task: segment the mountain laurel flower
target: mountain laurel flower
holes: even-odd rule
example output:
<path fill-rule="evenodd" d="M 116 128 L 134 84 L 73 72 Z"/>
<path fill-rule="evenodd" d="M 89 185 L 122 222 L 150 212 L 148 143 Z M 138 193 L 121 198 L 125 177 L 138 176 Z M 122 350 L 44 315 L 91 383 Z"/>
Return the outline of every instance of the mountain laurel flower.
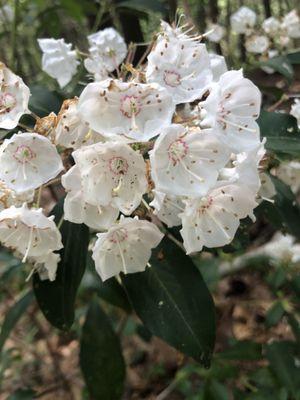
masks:
<path fill-rule="evenodd" d="M 289 186 L 293 192 L 293 193 L 298 194 L 298 193 L 300 189 L 300 162 L 295 160 L 296 161 L 286 161 L 282 162 L 274 172 L 274 176 L 275 175 L 281 180 Z"/>
<path fill-rule="evenodd" d="M 180 214 L 182 221 L 182 229 L 180 231 L 184 241 L 184 246 L 188 254 L 202 250 L 203 246 L 210 248 L 219 247 L 228 244 L 232 241 L 240 223 L 240 219 L 244 218 L 252 214 L 253 210 L 257 205 L 253 194 L 246 186 L 233 184 L 228 184 L 213 188 L 206 196 L 188 199 L 183 201 L 186 205 L 184 212 Z"/>
<path fill-rule="evenodd" d="M 240 7 L 235 13 L 231 15 L 230 19 L 231 25 L 233 31 L 239 34 L 249 34 L 254 26 L 256 22 L 256 13 L 252 10 L 245 6 Z"/>
<path fill-rule="evenodd" d="M 251 53 L 260 54 L 261 54 L 267 51 L 269 47 L 270 43 L 268 37 L 264 35 L 252 35 L 247 38 L 245 45 L 247 51 Z"/>
<path fill-rule="evenodd" d="M 96 47 L 92 49 L 91 48 L 89 54 L 90 52 L 89 57 L 88 57 L 84 59 L 84 65 L 87 71 L 93 75 L 94 77 L 94 81 L 101 81 L 106 79 L 109 78 L 109 73 L 103 63 L 103 59 L 102 58 L 99 54 Z"/>
<path fill-rule="evenodd" d="M 127 47 L 125 42 L 122 36 L 113 28 L 106 28 L 88 36 L 88 41 L 90 45 L 90 49 L 91 59 L 99 60 L 101 63 L 108 72 L 111 72 L 118 68 L 118 67 L 125 58 L 127 53 Z"/>
<path fill-rule="evenodd" d="M 122 82 L 118 80 L 108 79 L 108 80 L 88 84 L 80 96 L 78 108 L 80 117 L 89 124 L 90 128 L 108 137 L 116 138 L 131 142 L 137 141 L 140 142 L 146 141 L 159 134 L 162 128 L 170 124 L 175 108 L 170 94 L 163 88 L 155 84 L 145 84 L 130 82 Z"/>
<path fill-rule="evenodd" d="M 42 70 L 48 74 L 48 75 L 57 80 L 58 83 L 61 88 L 65 87 L 71 80 L 76 73 L 79 62 L 77 59 L 76 51 L 71 50 L 72 44 L 67 43 L 62 39 L 44 38 L 46 39 L 38 39 L 39 46 L 43 53 L 42 60 Z"/>
<path fill-rule="evenodd" d="M 225 34 L 225 28 L 218 24 L 213 23 L 209 25 L 207 30 L 210 32 L 205 36 L 207 37 L 209 41 L 216 43 L 219 43 L 224 36 Z"/>
<path fill-rule="evenodd" d="M 152 178 L 155 184 L 156 189 L 165 193 L 180 196 L 200 196 L 206 194 L 209 189 L 214 186 L 218 178 L 219 170 L 225 166 L 230 156 L 230 152 L 218 138 L 214 135 L 210 129 L 202 130 L 199 128 L 185 128 L 183 125 L 173 125 L 164 129 L 156 141 L 153 149 L 150 153 L 151 170 Z"/>
<path fill-rule="evenodd" d="M 30 95 L 30 91 L 23 81 L 20 77 L 16 75 L 1 62 L 0 63 L 0 128 L 7 129 L 14 129 L 18 124 L 19 120 L 23 114 L 29 113 L 28 106 L 29 99 Z"/>
<path fill-rule="evenodd" d="M 70 148 L 77 149 L 85 145 L 89 145 L 101 141 L 102 137 L 101 135 L 95 132 L 90 129 L 88 123 L 83 121 L 79 116 L 77 107 L 78 103 L 78 98 L 74 98 L 72 99 L 64 101 L 61 110 L 58 115 L 58 121 L 54 131 L 55 135 L 54 140 L 56 144 L 62 146 L 66 148 Z"/>
<path fill-rule="evenodd" d="M 210 67 L 212 71 L 213 77 L 213 81 L 216 82 L 220 80 L 221 75 L 228 71 L 228 70 L 225 58 L 223 56 L 213 53 L 209 53 L 210 63 Z"/>
<path fill-rule="evenodd" d="M 262 27 L 265 33 L 269 35 L 271 37 L 275 37 L 277 36 L 279 31 L 280 31 L 280 21 L 274 17 L 270 17 L 266 19 L 265 19 L 262 24 Z"/>
<path fill-rule="evenodd" d="M 199 98 L 203 95 L 212 79 L 212 74 L 210 68 L 210 62 L 206 46 L 187 36 L 178 34 L 174 31 L 174 35 L 168 36 L 161 34 L 158 39 L 153 49 L 148 56 L 148 62 L 146 70 L 146 76 L 147 82 L 153 83 L 157 83 L 165 88 L 171 94 L 175 104 L 190 102 Z"/>
<path fill-rule="evenodd" d="M 21 207 L 12 206 L 0 212 L 0 240 L 1 244 L 18 252 L 23 257 L 22 262 L 26 262 L 29 258 L 36 261 L 39 260 L 39 263 L 54 251 L 60 250 L 63 247 L 61 239 L 61 235 L 57 227 L 54 222 L 54 216 L 47 217 L 43 214 L 42 209 L 29 209 L 25 204 Z"/>
<path fill-rule="evenodd" d="M 117 275 L 121 272 L 125 274 L 140 272 L 144 271 L 151 256 L 151 249 L 156 247 L 162 239 L 163 235 L 157 227 L 152 223 L 145 220 L 139 220 L 137 217 L 133 218 L 127 218 L 121 217 L 120 222 L 114 225 L 105 233 L 98 233 L 92 256 L 95 262 L 96 269 L 102 280 L 103 281 Z"/>
<path fill-rule="evenodd" d="M 52 252 L 51 252 L 41 256 L 29 258 L 28 261 L 32 262 L 34 265 L 34 270 L 37 271 L 41 280 L 48 280 L 53 281 L 56 279 L 56 275 L 58 264 L 60 260 L 61 259 L 59 254 Z"/>
<path fill-rule="evenodd" d="M 295 99 L 295 100 L 291 107 L 290 114 L 291 115 L 297 119 L 297 123 L 299 130 L 300 128 L 300 99 Z"/>
<path fill-rule="evenodd" d="M 25 203 L 29 203 L 33 202 L 34 198 L 34 190 L 28 190 L 24 192 L 17 193 L 13 190 L 7 187 L 7 186 L 4 181 L 0 181 L 0 211 L 13 205 L 17 207 L 22 206 L 24 202 Z"/>
<path fill-rule="evenodd" d="M 77 224 L 83 223 L 93 229 L 100 231 L 107 229 L 117 220 L 119 213 L 118 209 L 115 208 L 110 205 L 104 206 L 98 206 L 90 204 L 85 201 L 83 192 L 80 172 L 78 166 L 74 165 L 67 173 L 62 176 L 62 183 L 67 193 L 64 202 L 64 219 Z"/>
<path fill-rule="evenodd" d="M 154 209 L 154 214 L 163 222 L 169 227 L 172 227 L 181 225 L 181 220 L 179 214 L 183 212 L 185 206 L 183 202 L 183 197 L 179 196 L 169 195 L 162 192 L 156 191 L 158 190 L 153 190 L 154 198 L 150 204 Z"/>
<path fill-rule="evenodd" d="M 4 181 L 8 188 L 15 190 L 18 193 L 37 188 L 43 184 L 56 177 L 63 169 L 62 161 L 55 147 L 48 138 L 42 136 L 35 133 L 26 133 L 15 134 L 9 139 L 5 139 L 3 143 L 0 147 L 0 179 Z"/>
<path fill-rule="evenodd" d="M 120 210 L 124 215 L 129 215 L 138 207 L 147 188 L 148 183 L 146 177 L 146 165 L 141 154 L 134 150 L 126 144 L 113 142 L 106 142 L 84 147 L 74 152 L 73 156 L 81 174 L 83 195 L 87 203 L 97 206 L 106 206 L 111 205 Z"/>
<path fill-rule="evenodd" d="M 300 18 L 297 12 L 298 11 L 294 9 L 286 15 L 283 19 L 282 26 L 281 24 L 282 29 L 284 29 L 289 37 L 293 39 L 297 39 L 300 38 Z"/>
<path fill-rule="evenodd" d="M 250 150 L 258 145 L 260 141 L 259 127 L 255 121 L 259 117 L 261 102 L 261 94 L 259 90 L 250 80 L 243 77 L 242 70 L 236 71 L 232 70 L 225 73 L 221 76 L 219 82 L 213 84 L 207 99 L 199 104 L 202 108 L 204 118 L 201 122 L 201 126 L 213 128 L 219 130 L 220 136 L 226 145 L 230 147 L 233 151 L 237 153 Z"/>

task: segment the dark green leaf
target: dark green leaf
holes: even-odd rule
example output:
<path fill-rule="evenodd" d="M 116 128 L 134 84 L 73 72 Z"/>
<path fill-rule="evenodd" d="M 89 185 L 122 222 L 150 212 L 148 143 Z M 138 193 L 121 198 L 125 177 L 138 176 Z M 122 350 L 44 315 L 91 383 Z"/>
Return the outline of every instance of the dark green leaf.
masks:
<path fill-rule="evenodd" d="M 91 399 L 112 400 L 117 400 L 122 397 L 125 375 L 125 366 L 118 337 L 114 332 L 108 319 L 97 303 L 94 300 L 89 307 L 84 325 L 82 331 L 80 346 L 80 364 Z"/>
<path fill-rule="evenodd" d="M 215 314 L 213 300 L 199 272 L 189 257 L 171 241 L 165 237 L 161 244 L 155 251 L 150 261 L 151 267 L 144 272 L 126 275 L 122 279 L 133 307 L 145 325 L 153 334 L 158 336 L 174 347 L 205 365 L 209 365 L 215 338 Z"/>
<path fill-rule="evenodd" d="M 62 240 L 64 247 L 60 252 L 61 260 L 58 265 L 57 276 L 54 282 L 47 280 L 41 281 L 37 273 L 33 276 L 33 282 L 34 292 L 39 305 L 44 315 L 52 325 L 60 329 L 65 330 L 70 328 L 74 320 L 74 306 L 78 288 L 85 270 L 86 261 L 89 239 L 89 229 L 83 224 L 74 224 L 64 220 L 60 229 L 62 236 Z M 63 199 L 54 208 L 51 214 L 55 216 L 56 224 L 62 218 L 63 212 Z"/>
<path fill-rule="evenodd" d="M 229 395 L 226 386 L 215 380 L 214 380 L 207 382 L 207 383 L 205 387 L 205 400 L 229 400 Z"/>
<path fill-rule="evenodd" d="M 266 326 L 269 328 L 273 326 L 277 325 L 282 318 L 285 312 L 285 310 L 283 306 L 281 301 L 276 301 L 272 306 L 267 312 L 266 317 Z"/>
<path fill-rule="evenodd" d="M 7 398 L 7 400 L 31 400 L 36 397 L 34 396 L 37 394 L 34 390 L 30 389 L 18 389 Z"/>
<path fill-rule="evenodd" d="M 287 55 L 287 57 L 290 63 L 293 64 L 300 64 L 300 51 L 296 51 L 296 52 L 291 53 Z"/>
<path fill-rule="evenodd" d="M 258 360 L 262 358 L 262 345 L 251 341 L 237 341 L 234 345 L 220 353 L 217 354 L 218 358 L 229 360 Z"/>
<path fill-rule="evenodd" d="M 292 80 L 294 75 L 294 71 L 291 63 L 287 56 L 279 56 L 278 57 L 274 57 L 270 59 L 267 61 L 261 62 L 260 65 L 264 67 L 268 67 L 273 69 L 277 72 L 283 75 L 288 81 Z"/>
<path fill-rule="evenodd" d="M 1 352 L 5 342 L 13 328 L 14 328 L 16 324 L 25 312 L 29 306 L 32 302 L 34 297 L 31 290 L 24 295 L 10 308 L 5 317 L 1 327 L 0 340 L 0 352 Z"/>
<path fill-rule="evenodd" d="M 282 153 L 300 157 L 300 140 L 299 131 L 297 125 L 297 120 L 293 117 L 291 115 L 273 112 L 269 112 L 262 110 L 258 120 L 262 137 L 267 137 L 266 147 L 267 149 L 275 152 L 280 154 Z"/>
<path fill-rule="evenodd" d="M 60 109 L 63 99 L 57 92 L 50 91 L 46 86 L 35 85 L 30 86 L 31 95 L 29 105 L 30 110 L 37 114 L 39 117 L 43 117 L 47 115 L 51 112 L 57 113 Z"/>
<path fill-rule="evenodd" d="M 98 279 L 99 286 L 96 291 L 99 296 L 108 302 L 114 305 L 123 309 L 130 314 L 131 310 L 131 306 L 128 300 L 126 293 L 124 289 L 114 277 L 109 279 L 104 282 L 103 283 L 99 277 L 99 281 Z"/>

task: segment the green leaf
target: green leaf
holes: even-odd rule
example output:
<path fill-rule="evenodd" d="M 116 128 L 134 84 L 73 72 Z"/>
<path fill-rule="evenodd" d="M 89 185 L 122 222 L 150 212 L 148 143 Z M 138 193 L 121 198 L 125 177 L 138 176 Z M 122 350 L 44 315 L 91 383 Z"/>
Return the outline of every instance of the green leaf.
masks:
<path fill-rule="evenodd" d="M 66 330 L 70 328 L 74 320 L 74 306 L 78 288 L 85 270 L 87 253 L 89 241 L 89 229 L 83 224 L 74 224 L 64 220 L 61 226 L 60 230 L 64 247 L 59 253 L 61 260 L 58 265 L 57 275 L 55 281 L 51 282 L 47 280 L 42 281 L 36 273 L 33 278 L 33 286 L 35 295 L 38 303 L 44 315 L 51 324 L 59 329 Z M 51 214 L 55 216 L 56 224 L 63 217 L 63 200 L 61 200 L 54 208 Z"/>
<path fill-rule="evenodd" d="M 34 399 L 36 394 L 38 394 L 32 389 L 18 389 L 8 397 L 7 400 L 30 400 Z"/>
<path fill-rule="evenodd" d="M 276 301 L 267 312 L 266 317 L 266 326 L 269 328 L 273 326 L 277 325 L 282 318 L 285 312 L 285 310 L 281 301 L 279 300 L 280 301 Z"/>
<path fill-rule="evenodd" d="M 291 53 L 287 54 L 287 57 L 288 59 L 291 64 L 300 64 L 300 51 L 298 51 Z"/>
<path fill-rule="evenodd" d="M 123 276 L 122 280 L 133 307 L 142 321 L 152 334 L 158 336 L 177 349 L 208 366 L 214 346 L 215 336 L 215 313 L 213 301 L 200 273 L 191 260 L 182 250 L 166 237 L 155 251 L 149 263 L 153 266 L 144 272 Z"/>
<path fill-rule="evenodd" d="M 299 130 L 297 126 L 297 120 L 293 117 L 291 115 L 273 112 L 269 112 L 262 110 L 257 122 L 259 124 L 262 137 L 267 137 L 266 145 L 265 145 L 267 149 L 275 152 L 281 154 L 281 153 L 290 155 L 294 157 L 296 156 L 300 157 L 300 141 Z"/>
<path fill-rule="evenodd" d="M 215 380 L 213 380 L 206 383 L 205 388 L 205 400 L 229 400 L 228 388 L 219 382 Z"/>
<path fill-rule="evenodd" d="M 32 291 L 31 290 L 24 295 L 10 308 L 5 317 L 1 327 L 0 338 L 0 353 L 2 350 L 6 340 L 9 336 L 10 333 L 32 302 L 34 298 Z"/>
<path fill-rule="evenodd" d="M 51 91 L 45 86 L 39 85 L 30 86 L 31 95 L 29 105 L 29 109 L 35 113 L 40 117 L 43 117 L 47 115 L 51 112 L 57 113 L 60 109 L 63 99 L 57 92 Z"/>
<path fill-rule="evenodd" d="M 284 387 L 288 389 L 291 393 L 295 395 L 300 389 L 300 382 L 299 378 L 300 374 L 300 368 L 298 364 L 298 367 L 295 359 L 297 352 L 295 344 L 292 342 L 283 341 L 281 342 L 274 342 L 268 345 L 266 351 L 266 356 L 270 363 L 270 368 L 279 383 Z"/>
<path fill-rule="evenodd" d="M 260 65 L 264 67 L 269 67 L 273 69 L 277 72 L 283 75 L 289 82 L 293 79 L 294 73 L 294 71 L 291 63 L 288 57 L 286 56 L 277 56 L 279 57 L 274 57 L 270 59 L 267 61 L 261 62 Z"/>
<path fill-rule="evenodd" d="M 229 348 L 217 354 L 218 358 L 226 360 L 260 360 L 262 357 L 262 345 L 251 341 L 238 341 Z"/>
<path fill-rule="evenodd" d="M 90 305 L 82 331 L 80 346 L 80 365 L 91 399 L 116 400 L 121 399 L 123 391 L 125 376 L 125 365 L 121 350 L 119 339 L 113 330 L 109 320 L 97 303 L 94 300 Z"/>
<path fill-rule="evenodd" d="M 121 308 L 128 313 L 130 313 L 132 309 L 127 297 L 126 293 L 124 289 L 114 277 L 109 279 L 104 282 L 103 283 L 99 277 L 99 286 L 96 291 L 99 297 L 116 306 Z"/>

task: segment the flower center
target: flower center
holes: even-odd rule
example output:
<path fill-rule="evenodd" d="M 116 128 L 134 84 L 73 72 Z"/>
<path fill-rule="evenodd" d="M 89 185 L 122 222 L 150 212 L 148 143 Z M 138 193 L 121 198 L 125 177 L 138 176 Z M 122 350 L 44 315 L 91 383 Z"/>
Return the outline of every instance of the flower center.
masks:
<path fill-rule="evenodd" d="M 109 240 L 110 242 L 115 243 L 120 243 L 126 240 L 128 236 L 128 233 L 126 229 L 124 228 L 120 228 L 120 229 L 115 231 L 110 235 Z"/>
<path fill-rule="evenodd" d="M 109 161 L 109 169 L 113 174 L 118 176 L 120 175 L 124 175 L 127 173 L 128 169 L 129 168 L 128 163 L 125 158 L 116 156 L 116 157 L 111 158 Z"/>
<path fill-rule="evenodd" d="M 200 202 L 200 206 L 198 210 L 198 211 L 200 214 L 204 214 L 209 208 L 212 204 L 213 202 L 213 198 L 211 197 L 202 197 Z"/>
<path fill-rule="evenodd" d="M 10 93 L 4 93 L 0 94 L 0 114 L 3 113 L 9 112 L 15 107 L 17 103 L 16 99 L 14 95 Z"/>
<path fill-rule="evenodd" d="M 139 113 L 141 109 L 141 105 L 138 97 L 137 96 L 129 95 L 131 96 L 127 95 L 121 99 L 121 105 L 120 110 L 124 116 L 125 115 L 127 118 L 131 118 L 139 114 Z"/>
<path fill-rule="evenodd" d="M 188 151 L 188 146 L 186 142 L 182 139 L 177 139 L 170 144 L 168 148 L 168 155 L 174 166 L 177 164 L 187 155 Z"/>
<path fill-rule="evenodd" d="M 169 70 L 165 70 L 164 73 L 164 82 L 169 86 L 173 87 L 177 87 L 181 82 L 181 78 L 180 74 L 174 71 Z"/>
<path fill-rule="evenodd" d="M 17 148 L 13 155 L 13 156 L 18 162 L 23 163 L 21 164 L 27 163 L 31 160 L 36 157 L 36 154 L 32 151 L 30 147 L 25 145 L 21 145 L 17 147 Z"/>

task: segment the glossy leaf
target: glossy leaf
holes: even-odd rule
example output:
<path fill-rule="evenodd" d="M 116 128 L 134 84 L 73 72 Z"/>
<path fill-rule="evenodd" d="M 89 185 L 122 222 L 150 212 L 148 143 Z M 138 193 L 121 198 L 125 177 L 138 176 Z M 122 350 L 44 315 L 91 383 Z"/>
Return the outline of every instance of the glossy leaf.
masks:
<path fill-rule="evenodd" d="M 260 65 L 264 67 L 268 67 L 283 75 L 288 81 L 292 80 L 294 75 L 294 71 L 291 63 L 287 56 L 279 56 L 278 57 L 274 57 L 270 59 L 267 61 L 261 62 Z"/>
<path fill-rule="evenodd" d="M 88 310 L 82 332 L 80 344 L 80 365 L 91 399 L 116 400 L 121 399 L 123 391 L 125 376 L 125 365 L 118 336 L 115 334 L 108 318 L 99 306 L 96 301 L 93 301 Z"/>
<path fill-rule="evenodd" d="M 262 358 L 262 345 L 251 341 L 238 341 L 227 349 L 217 354 L 218 358 L 226 360 L 258 360 Z"/>
<path fill-rule="evenodd" d="M 37 273 L 34 275 L 33 280 L 34 293 L 43 314 L 52 325 L 60 329 L 65 330 L 70 328 L 74 320 L 74 306 L 78 288 L 85 270 L 87 253 L 89 240 L 89 229 L 83 224 L 74 224 L 64 220 L 60 229 L 62 236 L 62 240 L 64 247 L 60 252 L 61 260 L 58 266 L 56 281 L 51 282 L 48 280 L 41 281 Z M 62 219 L 63 212 L 63 201 L 60 201 L 54 208 L 51 214 L 55 215 L 56 224 Z"/>
<path fill-rule="evenodd" d="M 214 346 L 215 334 L 215 314 L 213 301 L 200 273 L 191 260 L 180 248 L 166 237 L 155 251 L 150 261 L 151 267 L 144 272 L 125 275 L 122 279 L 133 307 L 142 321 L 152 334 L 158 336 L 177 349 L 208 366 Z"/>
<path fill-rule="evenodd" d="M 4 320 L 1 327 L 0 338 L 0 353 L 2 350 L 6 340 L 9 336 L 16 324 L 26 311 L 32 302 L 34 298 L 32 291 L 29 291 L 18 300 L 9 310 L 5 316 Z"/>

